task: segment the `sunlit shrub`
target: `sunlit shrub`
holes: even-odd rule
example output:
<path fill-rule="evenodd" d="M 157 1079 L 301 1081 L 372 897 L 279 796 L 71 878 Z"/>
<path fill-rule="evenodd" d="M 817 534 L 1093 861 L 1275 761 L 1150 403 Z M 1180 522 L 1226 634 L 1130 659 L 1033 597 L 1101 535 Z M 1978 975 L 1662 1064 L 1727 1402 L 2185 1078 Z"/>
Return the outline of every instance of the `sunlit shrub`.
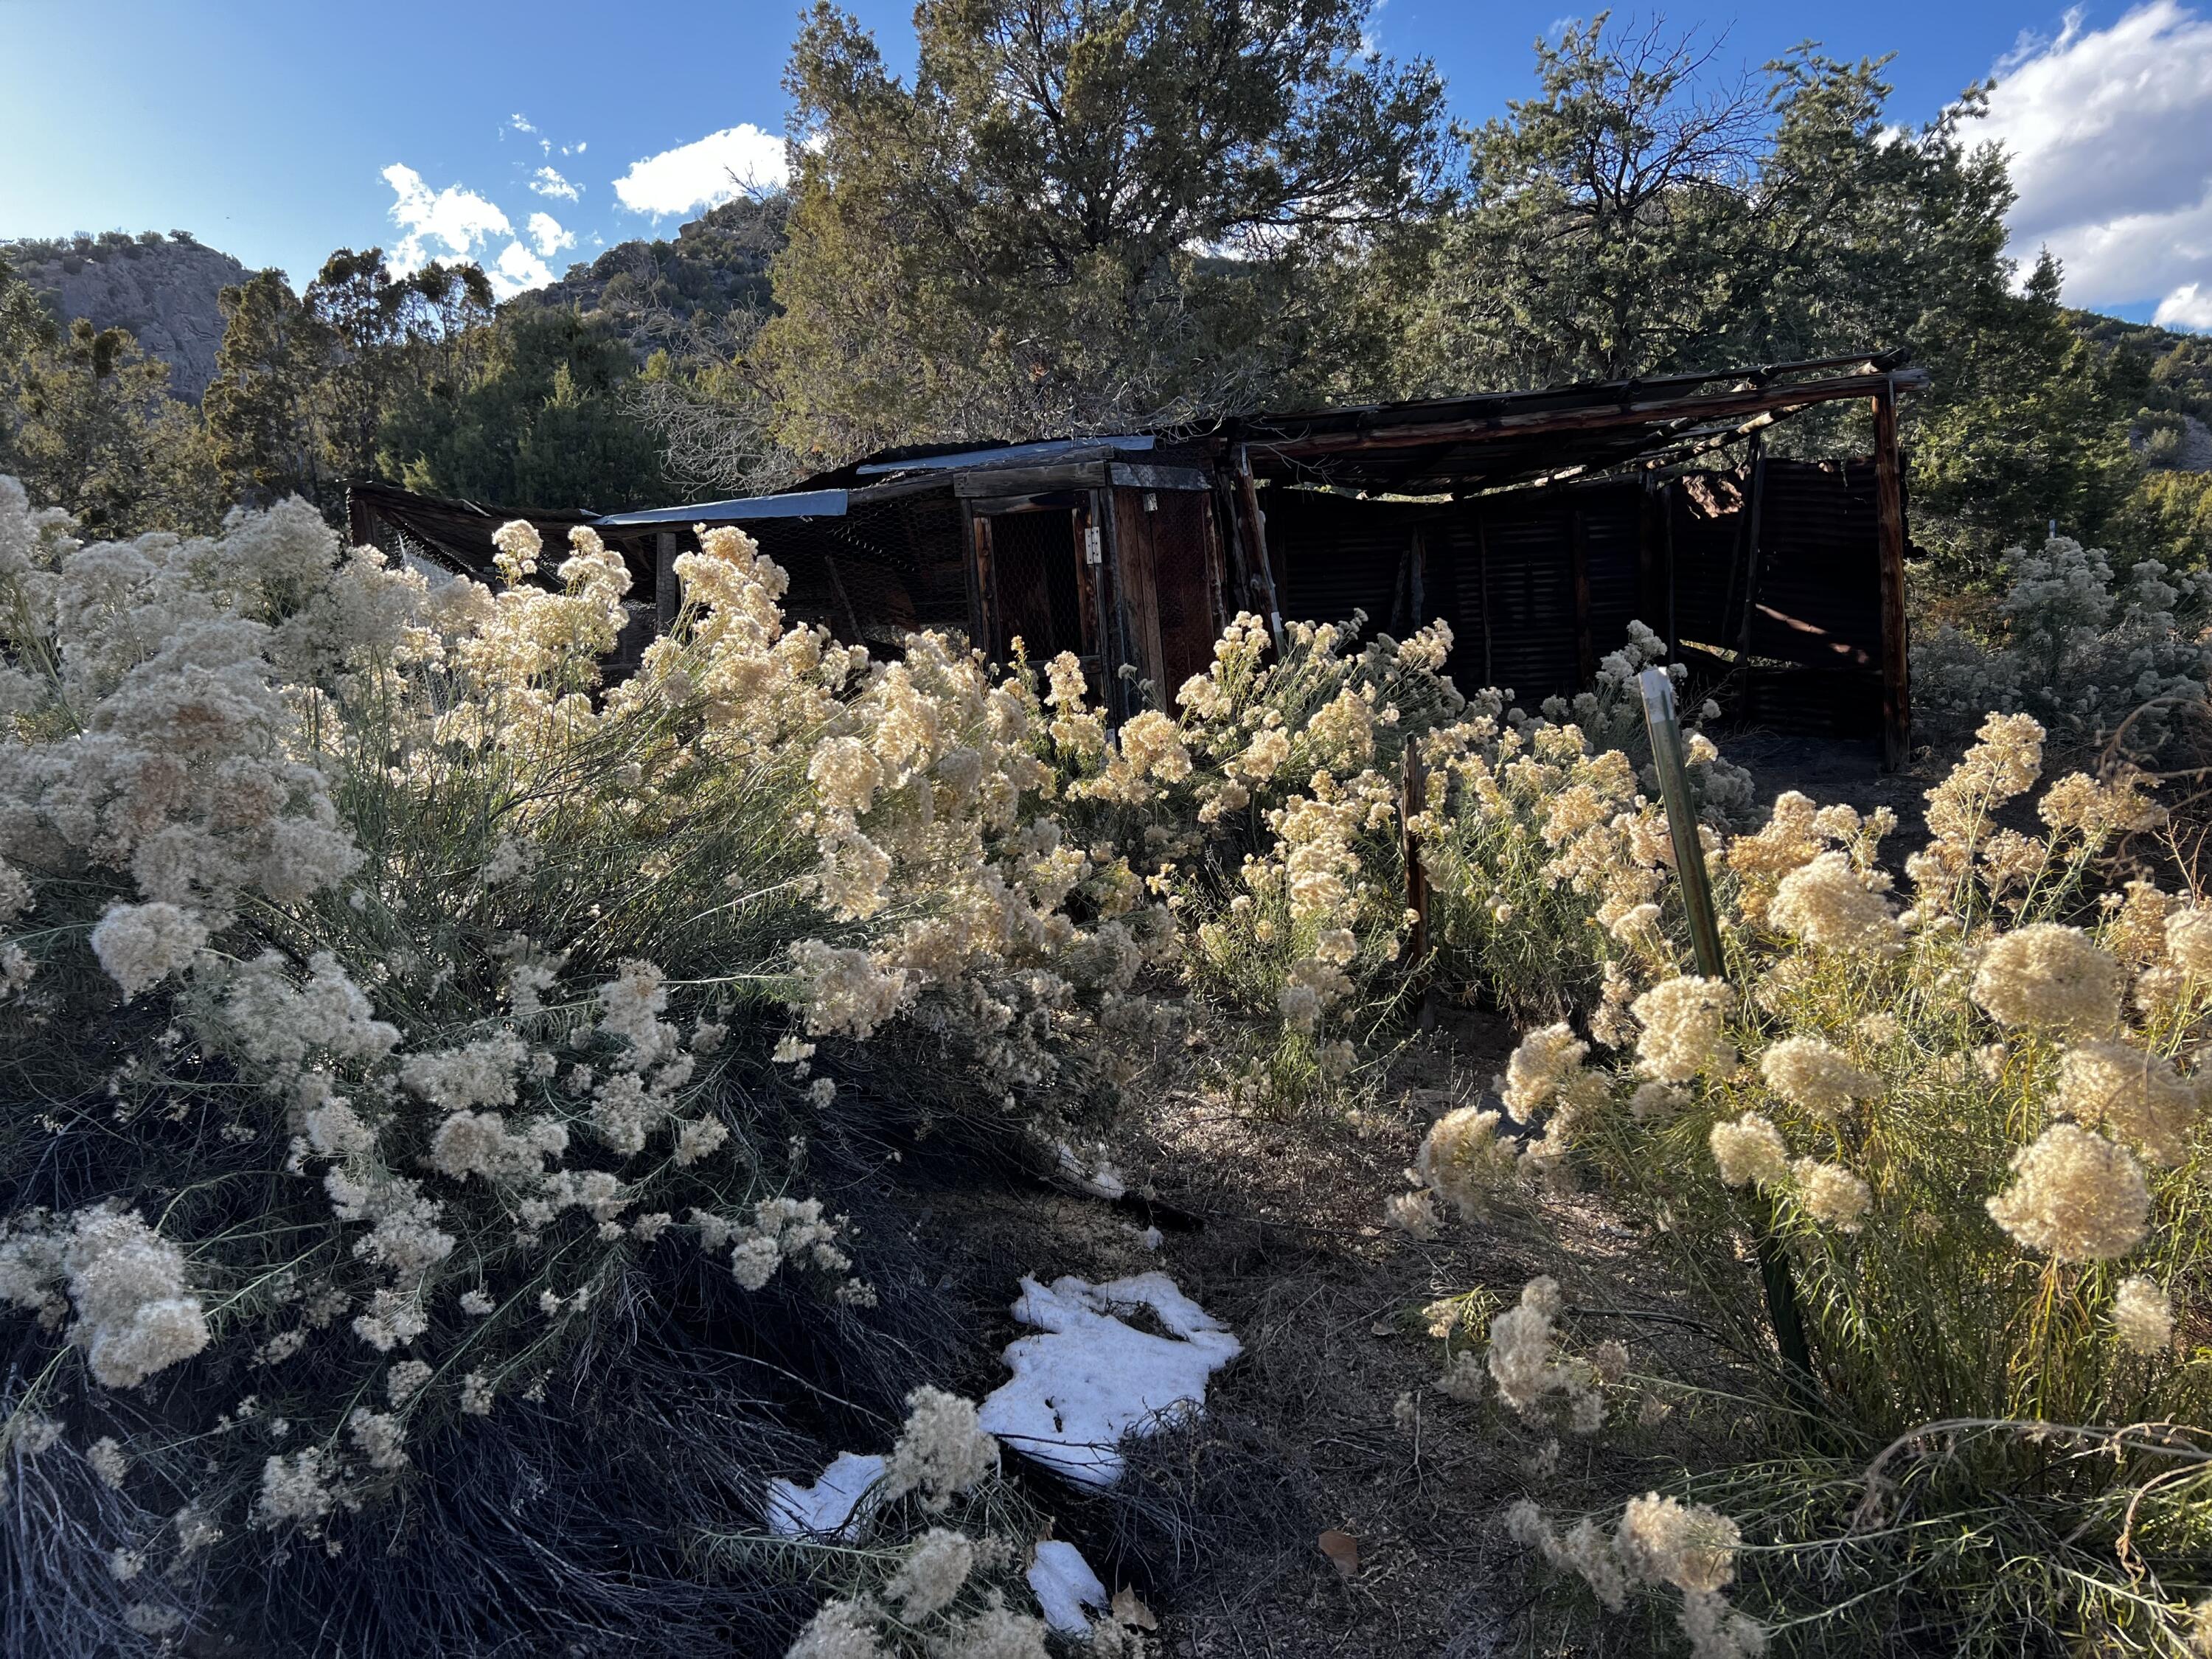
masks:
<path fill-rule="evenodd" d="M 2205 1090 L 2195 1064 L 2212 1018 L 2202 902 L 2148 883 L 2100 886 L 2100 855 L 2158 816 L 2136 779 L 2063 776 L 2041 793 L 2039 835 L 1999 826 L 1999 814 L 2039 780 L 2044 732 L 2018 714 L 1992 717 L 1954 774 L 1929 793 L 1930 844 L 1909 860 L 1910 908 L 1899 908 L 1877 855 L 1890 821 L 1784 795 L 1764 830 L 1715 846 L 1729 980 L 1699 979 L 1664 934 L 1620 966 L 1635 992 L 1623 1030 L 1533 1031 L 1509 1068 L 1506 1109 L 1544 1133 L 1513 1141 L 1497 1122 L 1437 1125 L 1419 1172 L 1462 1208 L 1508 1200 L 1530 1178 L 1595 1181 L 1672 1257 L 1732 1352 L 1774 1354 L 1776 1305 L 1755 1261 L 1784 1266 L 1809 1348 L 1810 1376 L 1769 1359 L 1748 1461 L 1686 1477 L 1681 1495 L 1712 1506 L 1759 1549 L 1735 1567 L 1810 1651 L 1877 1646 L 1916 1628 L 1947 1649 L 2072 1641 L 2179 1652 L 2212 1556 L 2212 1358 L 2203 1321 L 2212 1285 Z M 1616 1607 L 1638 1577 L 1621 1569 L 1628 1533 L 1559 1535 L 1533 1511 L 1515 1530 Z M 1755 1651 L 1762 1638 L 1662 1573 L 1688 1594 L 1681 1621 L 1698 1654 Z"/>

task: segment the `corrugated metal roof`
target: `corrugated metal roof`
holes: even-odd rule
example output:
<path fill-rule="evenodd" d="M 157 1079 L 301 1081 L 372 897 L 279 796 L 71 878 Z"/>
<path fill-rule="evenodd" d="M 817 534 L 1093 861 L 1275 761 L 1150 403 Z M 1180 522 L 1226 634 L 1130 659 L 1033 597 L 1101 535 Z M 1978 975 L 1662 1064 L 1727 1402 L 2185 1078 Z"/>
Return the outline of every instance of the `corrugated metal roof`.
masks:
<path fill-rule="evenodd" d="M 781 518 L 843 516 L 848 512 L 848 490 L 835 489 L 750 497 L 608 515 L 594 520 L 597 525 L 610 527 L 730 522 Z"/>

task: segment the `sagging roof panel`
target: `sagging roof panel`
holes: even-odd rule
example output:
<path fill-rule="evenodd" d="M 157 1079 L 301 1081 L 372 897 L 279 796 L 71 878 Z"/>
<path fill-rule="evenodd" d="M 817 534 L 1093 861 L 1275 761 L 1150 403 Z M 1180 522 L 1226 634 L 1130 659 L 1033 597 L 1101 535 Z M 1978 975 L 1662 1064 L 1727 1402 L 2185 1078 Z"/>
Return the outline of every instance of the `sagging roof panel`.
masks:
<path fill-rule="evenodd" d="M 1892 352 L 1706 373 L 1410 402 L 1256 414 L 1230 423 L 1224 436 L 1243 449 L 1255 476 L 1367 492 L 1411 495 L 1468 492 L 1596 473 L 1634 463 L 1679 459 L 1814 405 L 1923 386 L 1925 373 L 1901 368 L 1902 354 Z"/>
<path fill-rule="evenodd" d="M 848 492 L 840 488 L 725 500 L 673 507 L 650 509 L 604 516 L 593 521 L 599 527 L 621 528 L 662 525 L 678 526 L 696 523 L 722 523 L 783 518 L 842 516 L 848 511 Z"/>

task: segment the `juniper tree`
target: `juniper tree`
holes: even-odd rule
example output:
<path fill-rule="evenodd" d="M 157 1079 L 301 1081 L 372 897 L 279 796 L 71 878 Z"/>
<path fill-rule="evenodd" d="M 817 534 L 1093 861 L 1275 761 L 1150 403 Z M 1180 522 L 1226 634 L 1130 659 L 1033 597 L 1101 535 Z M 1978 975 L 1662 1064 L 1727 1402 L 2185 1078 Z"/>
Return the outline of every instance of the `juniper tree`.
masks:
<path fill-rule="evenodd" d="M 823 1 L 800 31 L 786 76 L 796 136 L 788 245 L 773 270 L 780 307 L 758 349 L 793 448 L 842 454 L 903 439 L 1091 428 L 1238 402 L 1289 380 L 1339 343 L 1323 321 L 1328 260 L 1434 210 L 1443 168 L 1442 85 L 1425 60 L 1401 66 L 1364 48 L 1369 0 L 927 0 L 916 15 L 921 58 L 910 82 L 892 75 L 858 21 Z"/>

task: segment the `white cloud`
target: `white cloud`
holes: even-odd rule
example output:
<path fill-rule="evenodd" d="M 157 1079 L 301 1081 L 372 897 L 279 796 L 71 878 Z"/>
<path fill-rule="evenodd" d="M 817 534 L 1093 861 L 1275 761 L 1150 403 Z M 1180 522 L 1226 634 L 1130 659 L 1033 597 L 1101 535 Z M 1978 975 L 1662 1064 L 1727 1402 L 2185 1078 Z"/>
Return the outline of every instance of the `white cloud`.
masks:
<path fill-rule="evenodd" d="M 2212 283 L 2192 282 L 2174 289 L 2162 300 L 2153 319 L 2158 325 L 2184 330 L 2212 332 Z"/>
<path fill-rule="evenodd" d="M 581 188 L 568 179 L 554 167 L 548 165 L 538 168 L 528 185 L 533 192 L 544 197 L 574 201 L 579 198 Z"/>
<path fill-rule="evenodd" d="M 636 161 L 614 185 L 617 198 L 632 212 L 657 216 L 679 213 L 728 201 L 749 189 L 779 188 L 788 179 L 783 138 L 745 123 Z"/>
<path fill-rule="evenodd" d="M 522 112 L 514 112 L 509 118 L 509 126 L 515 131 L 526 134 L 535 133 L 538 130 Z"/>
<path fill-rule="evenodd" d="M 548 285 L 555 279 L 543 259 L 519 241 L 511 241 L 486 273 L 498 297 L 503 300 L 522 291 Z"/>
<path fill-rule="evenodd" d="M 528 234 L 539 257 L 548 259 L 563 249 L 574 246 L 577 240 L 574 232 L 566 229 L 548 213 L 539 211 L 532 213 L 527 222 Z"/>
<path fill-rule="evenodd" d="M 392 269 L 403 276 L 432 264 L 473 262 L 482 265 L 499 300 L 553 282 L 554 276 L 544 260 L 552 254 L 574 244 L 574 235 L 543 211 L 532 215 L 526 230 L 537 252 L 519 239 L 508 217 L 489 198 L 457 185 L 434 192 L 411 167 L 395 163 L 382 171 L 396 198 L 390 216 L 404 234 L 389 258 Z M 509 239 L 495 258 L 487 258 L 493 244 L 501 238 Z"/>
<path fill-rule="evenodd" d="M 396 194 L 389 216 L 404 234 L 390 257 L 392 269 L 403 275 L 430 264 L 475 258 L 479 246 L 495 236 L 513 234 L 513 227 L 504 214 L 488 198 L 455 185 L 434 193 L 413 168 L 393 163 L 381 173 Z"/>
<path fill-rule="evenodd" d="M 2086 30 L 2077 9 L 2055 39 L 2024 41 L 2002 61 L 1988 119 L 1974 135 L 2002 142 L 2009 155 L 2019 200 L 2010 216 L 2013 253 L 2025 262 L 2046 245 L 2064 265 L 2068 301 L 2090 307 L 2159 301 L 2158 319 L 2172 326 L 2212 327 L 2212 23 L 2175 0 L 2150 0 L 2104 30 Z"/>

